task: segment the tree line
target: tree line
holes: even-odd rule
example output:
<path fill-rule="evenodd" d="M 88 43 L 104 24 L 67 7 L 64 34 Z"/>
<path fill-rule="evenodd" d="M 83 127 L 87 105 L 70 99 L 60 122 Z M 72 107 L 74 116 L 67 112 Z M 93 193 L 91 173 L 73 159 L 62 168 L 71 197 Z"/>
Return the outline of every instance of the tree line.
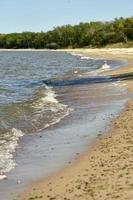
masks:
<path fill-rule="evenodd" d="M 44 32 L 26 32 L 18 33 L 4 34 L 0 34 L 0 48 L 12 48 L 16 49 L 23 48 L 33 48 L 37 49 L 46 48 L 54 49 L 61 48 L 81 48 L 86 47 L 90 48 L 99 47 L 103 47 L 109 44 L 121 43 L 127 43 L 131 41 L 133 41 L 133 17 L 125 18 L 120 17 L 122 18 L 116 19 L 113 21 L 106 22 L 96 21 L 98 22 L 81 23 L 78 25 L 67 25 L 59 27 L 54 28 L 52 31 Z"/>

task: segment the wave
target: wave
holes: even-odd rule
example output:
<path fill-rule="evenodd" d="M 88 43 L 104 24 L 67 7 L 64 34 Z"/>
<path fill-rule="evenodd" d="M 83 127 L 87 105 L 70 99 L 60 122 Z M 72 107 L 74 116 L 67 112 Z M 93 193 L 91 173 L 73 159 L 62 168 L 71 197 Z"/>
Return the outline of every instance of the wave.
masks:
<path fill-rule="evenodd" d="M 62 104 L 57 100 L 55 91 L 52 90 L 52 88 L 45 85 L 43 88 L 39 89 L 35 96 L 35 98 L 29 101 L 10 105 L 10 106 L 7 113 L 8 117 L 6 122 L 1 123 L 0 145 L 0 180 L 5 179 L 7 179 L 6 174 L 13 169 L 16 165 L 13 154 L 15 152 L 19 142 L 19 139 L 23 136 L 28 133 L 36 133 L 42 131 L 42 130 L 60 122 L 61 120 L 71 112 L 71 109 L 66 105 Z M 11 119 L 16 127 L 12 128 L 10 128 L 14 125 L 11 123 L 9 128 L 6 124 L 10 124 Z M 19 115 L 14 116 L 14 113 L 19 113 Z"/>
<path fill-rule="evenodd" d="M 76 77 L 75 79 L 59 80 L 55 80 L 51 79 L 39 82 L 39 87 L 33 99 L 24 102 L 12 104 L 8 106 L 5 111 L 7 116 L 6 123 L 4 120 L 1 124 L 0 145 L 0 180 L 6 179 L 6 174 L 16 166 L 15 160 L 13 155 L 18 145 L 20 138 L 27 133 L 32 133 L 42 131 L 42 130 L 60 122 L 61 119 L 68 115 L 73 110 L 67 106 L 68 105 L 63 104 L 58 100 L 58 96 L 55 91 L 53 87 L 57 87 L 74 85 L 85 84 L 97 83 L 114 82 L 115 85 L 119 81 L 133 78 L 133 73 L 129 73 L 125 74 L 121 74 L 112 76 L 103 76 L 81 77 L 83 78 Z M 10 124 L 10 127 L 7 127 L 7 124 Z M 37 80 L 34 84 L 38 84 Z M 12 120 L 15 123 L 11 123 Z M 3 114 L 3 109 L 2 112 Z"/>
<path fill-rule="evenodd" d="M 81 56 L 81 60 L 100 60 L 97 58 L 86 56 Z"/>
<path fill-rule="evenodd" d="M 10 129 L 12 130 L 8 130 L 2 135 L 0 135 L 0 180 L 5 179 L 6 179 L 6 175 L 5 174 L 11 170 L 16 166 L 16 164 L 13 157 L 13 153 L 14 153 L 18 145 L 19 139 L 25 134 L 22 131 L 15 128 Z"/>
<path fill-rule="evenodd" d="M 87 56 L 83 56 L 83 54 L 72 52 L 69 53 L 73 56 L 81 57 L 79 58 L 82 60 L 100 60 L 100 58 L 93 57 Z"/>
<path fill-rule="evenodd" d="M 72 52 L 68 52 L 73 56 L 77 56 L 81 57 L 83 55 L 81 54 Z"/>
<path fill-rule="evenodd" d="M 46 89 L 47 90 L 43 91 L 43 95 L 41 92 L 41 97 L 40 97 L 35 101 L 32 104 L 32 112 L 34 117 L 33 121 L 31 118 L 31 123 L 32 121 L 34 122 L 34 126 L 36 127 L 38 131 L 43 130 L 41 129 L 46 128 L 57 123 L 66 116 L 73 110 L 69 108 L 68 107 L 68 106 L 59 102 L 56 97 L 57 97 L 57 95 L 54 90 L 53 91 L 51 87 L 48 87 L 45 83 L 45 87 Z M 40 125 L 40 126 L 37 125 L 41 124 Z"/>

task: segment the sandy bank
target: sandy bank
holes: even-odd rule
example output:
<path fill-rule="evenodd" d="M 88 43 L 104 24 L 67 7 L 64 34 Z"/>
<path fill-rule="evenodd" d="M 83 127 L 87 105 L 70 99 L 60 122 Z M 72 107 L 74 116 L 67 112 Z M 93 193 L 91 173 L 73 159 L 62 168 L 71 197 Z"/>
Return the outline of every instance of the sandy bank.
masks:
<path fill-rule="evenodd" d="M 110 132 L 108 135 L 104 136 L 99 135 L 99 137 L 96 142 L 94 146 L 91 150 L 80 157 L 72 165 L 70 162 L 70 167 L 66 168 L 50 177 L 44 180 L 39 181 L 31 185 L 19 199 L 26 200 L 31 200 L 35 199 L 50 200 L 95 200 L 95 199 L 102 200 L 111 200 L 115 199 L 122 200 L 133 200 L 133 100 L 131 99 L 127 104 L 125 109 L 117 118 L 112 121 L 112 127 Z M 87 56 L 97 56 L 106 58 L 117 59 L 127 59 L 130 65 L 121 70 L 117 71 L 117 73 L 121 73 L 126 72 L 133 71 L 132 60 L 133 62 L 133 49 L 105 49 L 83 50 L 74 50 L 74 52 L 83 54 Z M 131 93 L 133 92 L 132 80 L 126 82 L 128 88 Z"/>
<path fill-rule="evenodd" d="M 127 108 L 114 123 L 113 133 L 106 137 L 100 139 L 96 146 L 91 151 L 88 155 L 86 155 L 79 159 L 77 163 L 54 176 L 44 181 L 38 182 L 37 184 L 33 184 L 25 198 L 21 199 L 50 199 L 48 200 L 57 199 L 67 199 L 83 199 L 81 200 L 90 199 L 109 199 L 107 200 L 118 199 L 124 200 L 129 199 L 133 199 L 133 136 L 132 138 L 133 130 L 133 126 L 132 122 L 133 116 L 133 103 L 129 101 Z"/>

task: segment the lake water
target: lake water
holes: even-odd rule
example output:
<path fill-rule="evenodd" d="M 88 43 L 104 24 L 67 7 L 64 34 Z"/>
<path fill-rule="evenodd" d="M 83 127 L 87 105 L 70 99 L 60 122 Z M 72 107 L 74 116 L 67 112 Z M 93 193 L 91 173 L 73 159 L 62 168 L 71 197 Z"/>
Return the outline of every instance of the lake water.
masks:
<path fill-rule="evenodd" d="M 101 67 L 104 62 L 102 59 L 95 59 L 73 55 L 63 52 L 50 51 L 40 52 L 31 51 L 33 52 L 0 52 L 0 180 L 0 194 L 2 198 L 8 199 L 4 196 L 8 187 L 10 192 L 15 188 L 20 188 L 17 183 L 21 179 L 21 187 L 42 176 L 46 176 L 66 165 L 70 159 L 74 159 L 77 152 L 82 152 L 88 144 L 92 142 L 99 132 L 102 131 L 106 124 L 112 116 L 117 114 L 122 108 L 127 98 L 127 93 L 125 88 L 121 86 L 116 82 L 104 81 L 94 81 L 100 78 Z M 125 64 L 123 61 L 115 61 L 109 60 L 110 70 L 117 68 Z M 8 180 L 2 180 L 6 175 Z"/>

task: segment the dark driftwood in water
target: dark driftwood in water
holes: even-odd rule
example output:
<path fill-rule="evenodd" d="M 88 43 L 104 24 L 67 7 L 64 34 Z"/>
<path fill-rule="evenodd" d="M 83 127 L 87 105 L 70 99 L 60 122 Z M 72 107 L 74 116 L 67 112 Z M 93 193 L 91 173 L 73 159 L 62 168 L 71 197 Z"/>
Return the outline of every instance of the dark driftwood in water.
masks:
<path fill-rule="evenodd" d="M 117 79 L 115 78 L 122 80 L 124 80 L 133 79 L 133 72 L 128 73 L 120 74 L 117 75 L 113 75 L 109 76 L 113 79 Z"/>
<path fill-rule="evenodd" d="M 73 85 L 80 85 L 85 84 L 100 83 L 111 82 L 120 81 L 124 80 L 133 79 L 133 72 L 129 73 L 121 74 L 117 75 L 103 76 L 90 77 L 80 78 L 75 79 L 61 80 L 50 80 L 52 79 L 47 80 L 43 80 L 43 83 L 49 86 L 55 87 L 59 87 Z"/>

